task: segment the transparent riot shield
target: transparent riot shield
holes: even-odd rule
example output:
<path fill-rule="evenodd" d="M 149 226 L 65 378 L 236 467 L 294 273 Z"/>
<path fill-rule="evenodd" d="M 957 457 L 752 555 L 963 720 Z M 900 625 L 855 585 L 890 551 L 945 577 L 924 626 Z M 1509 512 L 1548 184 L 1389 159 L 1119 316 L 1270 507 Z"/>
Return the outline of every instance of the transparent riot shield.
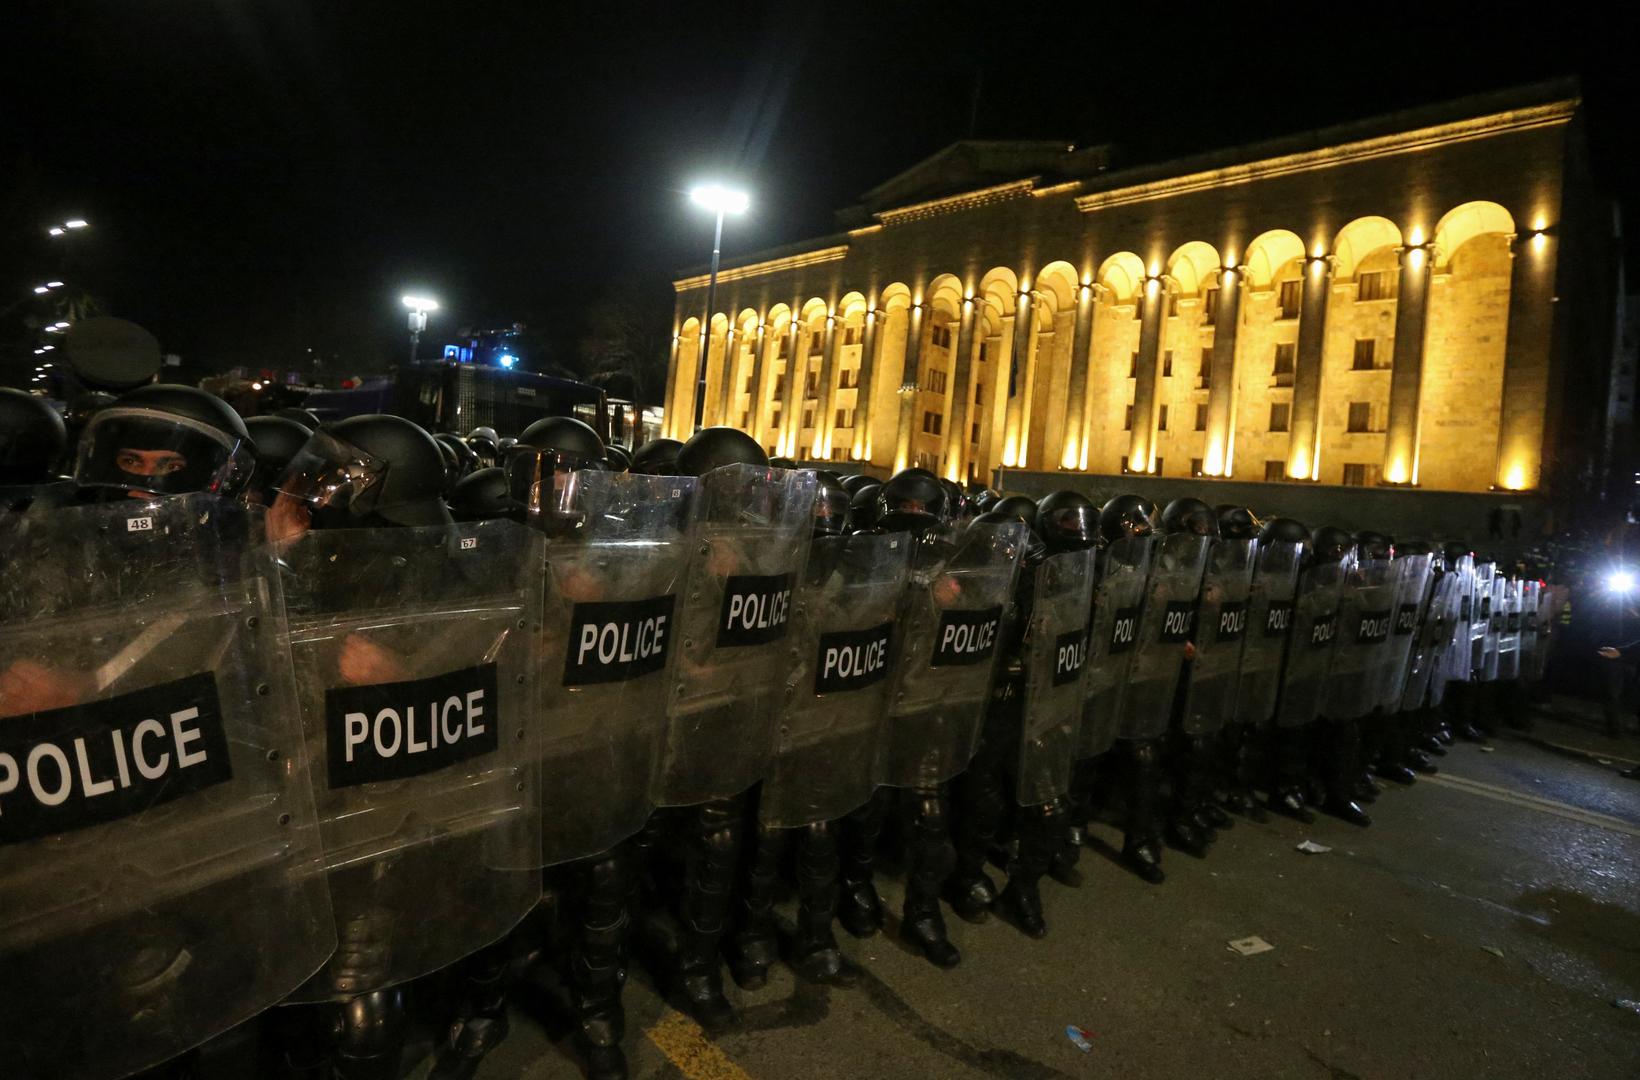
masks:
<path fill-rule="evenodd" d="M 1522 617 L 1522 603 L 1521 582 L 1513 577 L 1501 582 L 1503 626 L 1498 639 L 1498 650 L 1497 677 L 1501 680 L 1514 680 L 1520 677 L 1520 652 Z"/>
<path fill-rule="evenodd" d="M 1239 723 L 1263 726 L 1271 721 L 1281 687 L 1281 677 L 1291 629 L 1300 568 L 1304 552 L 1303 544 L 1289 542 L 1261 544 L 1258 550 L 1249 592 L 1245 639 L 1242 650 L 1233 717 Z"/>
<path fill-rule="evenodd" d="M 20 555 L 0 572 L 0 972 L 0 1072 L 9 1077 L 97 1079 L 127 1075 L 176 1056 L 280 1001 L 322 964 L 336 946 L 288 649 L 280 581 L 261 539 L 261 518 L 206 495 L 55 510 L 32 523 Z"/>
<path fill-rule="evenodd" d="M 1243 649 L 1248 635 L 1248 616 L 1254 570 L 1257 563 L 1258 544 L 1257 540 L 1215 540 L 1209 554 L 1200 597 L 1193 642 L 1195 646 L 1181 723 L 1182 730 L 1189 735 L 1209 734 L 1218 731 L 1234 714 Z"/>
<path fill-rule="evenodd" d="M 983 716 L 989 700 L 1006 614 L 1010 606 L 1027 529 L 1023 521 L 1000 524 L 971 524 L 952 536 L 925 538 L 915 548 L 897 622 L 902 635 L 891 675 L 889 715 L 883 741 L 882 783 L 897 787 L 929 787 L 948 781 L 966 768 L 977 750 Z"/>
<path fill-rule="evenodd" d="M 1037 806 L 1067 794 L 1079 747 L 1090 608 L 1094 583 L 1096 552 L 1089 550 L 1056 554 L 1035 567 L 1032 608 L 1022 650 L 1024 676 L 1015 796 L 1020 806 Z"/>
<path fill-rule="evenodd" d="M 1454 627 L 1449 648 L 1432 672 L 1430 692 L 1430 704 L 1438 704 L 1443 700 L 1446 684 L 1455 681 L 1468 681 L 1472 676 L 1473 638 L 1474 623 L 1477 612 L 1475 566 L 1472 556 L 1466 555 L 1458 559 L 1447 571 L 1456 578 L 1454 597 Z"/>
<path fill-rule="evenodd" d="M 1450 571 L 1437 574 L 1433 572 L 1424 613 L 1417 630 L 1408 663 L 1408 671 L 1399 705 L 1400 710 L 1408 711 L 1420 708 L 1427 704 L 1438 704 L 1444 694 L 1446 660 L 1457 632 L 1457 618 L 1460 599 L 1461 577 Z"/>
<path fill-rule="evenodd" d="M 1383 693 L 1378 704 L 1385 712 L 1392 713 L 1400 709 L 1423 624 L 1428 613 L 1430 601 L 1432 554 L 1398 555 L 1391 564 L 1394 592 L 1393 621 L 1391 635 L 1384 648 L 1385 673 L 1382 681 Z"/>
<path fill-rule="evenodd" d="M 1292 622 L 1275 717 L 1276 727 L 1291 728 L 1306 725 L 1316 718 L 1324 700 L 1338 631 L 1340 595 L 1348 568 L 1353 564 L 1353 552 L 1341 560 L 1313 562 L 1301 572 L 1292 610 Z"/>
<path fill-rule="evenodd" d="M 688 517 L 695 479 L 586 471 L 575 474 L 575 502 L 584 517 L 574 535 L 548 541 L 541 657 L 542 858 L 548 865 L 599 854 L 640 830 L 652 809 L 651 794 L 662 741 L 676 645 L 678 599 L 689 558 Z"/>
<path fill-rule="evenodd" d="M 1135 647 L 1149 573 L 1152 537 L 1123 537 L 1099 553 L 1101 568 L 1095 592 L 1089 631 L 1089 650 L 1084 681 L 1082 727 L 1078 750 L 1078 758 L 1096 757 L 1108 751 L 1116 739 L 1122 697 Z"/>
<path fill-rule="evenodd" d="M 888 708 L 895 622 L 908 577 L 914 537 L 903 533 L 815 539 L 797 594 L 774 763 L 762 789 L 758 807 L 762 822 L 775 827 L 796 827 L 839 818 L 865 804 L 878 786 L 882 761 L 881 744 Z"/>
<path fill-rule="evenodd" d="M 1395 587 L 1390 559 L 1358 558 L 1348 566 L 1339 597 L 1335 647 L 1319 713 L 1331 720 L 1348 720 L 1368 715 L 1383 700 L 1385 671 L 1384 652 L 1393 632 Z"/>
<path fill-rule="evenodd" d="M 1528 682 L 1535 681 L 1538 676 L 1537 655 L 1539 639 L 1539 610 L 1542 593 L 1542 582 L 1536 579 L 1522 581 L 1520 647 L 1520 665 L 1521 677 Z"/>
<path fill-rule="evenodd" d="M 1196 609 L 1211 538 L 1188 533 L 1174 533 L 1156 538 L 1152 547 L 1150 571 L 1135 647 L 1122 700 L 1118 733 L 1120 738 L 1132 740 L 1158 738 L 1168 730 L 1174 698 L 1185 657 L 1185 647 L 1194 632 Z"/>
<path fill-rule="evenodd" d="M 1497 681 L 1499 677 L 1499 652 L 1506 625 L 1506 611 L 1508 580 L 1495 565 L 1490 565 L 1490 601 L 1483 645 L 1482 664 L 1479 677 L 1482 681 Z"/>
<path fill-rule="evenodd" d="M 654 800 L 658 806 L 688 806 L 736 795 L 763 778 L 771 759 L 788 658 L 792 599 L 809 547 L 817 482 L 812 473 L 738 465 L 717 469 L 700 479 L 690 517 L 690 560 L 677 618 L 677 654 L 668 709 L 668 729 L 654 787 Z"/>
<path fill-rule="evenodd" d="M 1464 677 L 1482 681 L 1487 680 L 1488 653 L 1492 654 L 1495 661 L 1495 636 L 1492 636 L 1491 625 L 1493 601 L 1493 581 L 1495 566 L 1489 562 L 1474 564 L 1470 628 L 1470 651 L 1468 671 Z"/>
<path fill-rule="evenodd" d="M 501 938 L 522 920 L 539 898 L 541 835 L 537 613 L 542 609 L 543 549 L 539 534 L 507 521 L 448 528 L 315 530 L 295 541 L 284 553 L 293 656 L 340 944 L 334 958 L 292 998 L 298 1001 L 341 1000 L 433 972 Z"/>

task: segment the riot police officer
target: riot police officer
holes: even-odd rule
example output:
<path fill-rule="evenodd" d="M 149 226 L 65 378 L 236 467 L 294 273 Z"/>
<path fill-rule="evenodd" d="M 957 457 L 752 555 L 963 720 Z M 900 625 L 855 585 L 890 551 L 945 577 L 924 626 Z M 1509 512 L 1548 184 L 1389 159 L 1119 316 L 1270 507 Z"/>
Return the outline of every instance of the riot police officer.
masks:
<path fill-rule="evenodd" d="M 248 501 L 265 506 L 271 506 L 277 497 L 277 484 L 291 461 L 306 443 L 311 433 L 310 429 L 291 419 L 278 416 L 257 416 L 245 420 L 245 426 L 255 445 L 257 461 L 246 495 Z"/>
<path fill-rule="evenodd" d="M 46 400 L 12 388 L 0 388 L 0 513 L 23 511 L 56 481 L 55 470 L 66 449 L 67 430 L 63 420 Z"/>

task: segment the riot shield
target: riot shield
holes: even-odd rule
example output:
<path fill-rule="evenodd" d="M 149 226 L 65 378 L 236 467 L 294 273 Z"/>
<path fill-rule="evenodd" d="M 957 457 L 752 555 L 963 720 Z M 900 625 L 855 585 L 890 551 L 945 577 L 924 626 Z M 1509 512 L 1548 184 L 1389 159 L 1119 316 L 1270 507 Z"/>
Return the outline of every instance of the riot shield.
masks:
<path fill-rule="evenodd" d="M 1292 623 L 1299 572 L 1304 552 L 1302 543 L 1281 542 L 1260 545 L 1249 590 L 1245 640 L 1242 650 L 1233 717 L 1239 723 L 1263 726 L 1270 722 L 1279 696 L 1282 671 Z"/>
<path fill-rule="evenodd" d="M 879 784 L 882 730 L 887 715 L 895 620 L 907 582 L 914 537 L 901 533 L 815 539 L 797 592 L 775 759 L 758 801 L 761 820 L 770 826 L 790 828 L 839 818 L 865 804 Z"/>
<path fill-rule="evenodd" d="M 1489 678 L 1486 672 L 1489 652 L 1495 657 L 1495 638 L 1492 634 L 1491 625 L 1493 601 L 1493 581 L 1495 566 L 1489 563 L 1475 563 L 1473 577 L 1473 600 L 1471 608 L 1469 672 L 1464 676 L 1481 682 Z"/>
<path fill-rule="evenodd" d="M 689 556 L 688 515 L 695 479 L 584 471 L 575 474 L 575 503 L 584 516 L 574 536 L 549 541 L 541 654 L 543 861 L 549 865 L 605 852 L 641 828 L 652 809 L 651 792 L 662 739 L 676 643 L 676 606 Z"/>
<path fill-rule="evenodd" d="M 1433 583 L 1429 587 L 1423 616 L 1416 632 L 1408 663 L 1408 670 L 1399 704 L 1400 710 L 1411 711 L 1429 704 L 1438 704 L 1444 694 L 1446 660 L 1457 632 L 1457 619 L 1462 581 L 1459 574 L 1449 571 L 1434 575 Z"/>
<path fill-rule="evenodd" d="M 1094 596 L 1083 690 L 1082 728 L 1077 757 L 1088 758 L 1106 753 L 1115 741 L 1120 713 L 1121 703 L 1135 646 L 1149 572 L 1151 537 L 1123 537 L 1099 553 L 1101 568 Z"/>
<path fill-rule="evenodd" d="M 929 787 L 948 781 L 965 769 L 977 750 L 983 716 L 990 697 L 1004 619 L 1010 606 L 1027 529 L 1023 521 L 1000 524 L 971 524 L 953 537 L 923 539 L 915 548 L 897 623 L 902 635 L 892 672 L 888 722 L 883 741 L 882 783 L 898 787 Z"/>
<path fill-rule="evenodd" d="M 1503 580 L 1501 589 L 1502 599 L 1503 628 L 1499 634 L 1498 647 L 1497 677 L 1501 680 L 1516 680 L 1520 674 L 1520 652 L 1522 617 L 1521 581 L 1511 577 Z"/>
<path fill-rule="evenodd" d="M 1275 717 L 1276 726 L 1284 728 L 1302 727 L 1315 719 L 1323 702 L 1337 637 L 1340 596 L 1347 570 L 1354 562 L 1352 553 L 1341 560 L 1315 561 L 1301 572 L 1292 610 L 1292 622 Z"/>
<path fill-rule="evenodd" d="M 1347 720 L 1367 715 L 1383 700 L 1385 670 L 1384 653 L 1393 631 L 1395 586 L 1389 559 L 1359 558 L 1348 568 L 1339 595 L 1336 642 L 1319 713 L 1330 720 Z"/>
<path fill-rule="evenodd" d="M 23 560 L 5 564 L 0 587 L 0 971 L 0 1069 L 9 1077 L 87 1079 L 124 1076 L 174 1057 L 282 1000 L 324 962 L 336 945 L 288 650 L 279 578 L 261 539 L 261 516 L 201 495 L 60 509 L 31 522 Z"/>
<path fill-rule="evenodd" d="M 1393 621 L 1391 635 L 1384 647 L 1384 676 L 1381 682 L 1383 692 L 1378 705 L 1387 712 L 1393 713 L 1400 709 L 1408 680 L 1411 663 L 1429 607 L 1431 579 L 1432 554 L 1397 556 L 1391 564 L 1394 592 Z"/>
<path fill-rule="evenodd" d="M 1256 540 L 1215 540 L 1208 558 L 1196 620 L 1195 647 L 1181 723 L 1182 730 L 1190 736 L 1217 732 L 1234 714 L 1243 649 L 1247 638 L 1249 606 L 1254 570 L 1257 563 L 1258 544 Z"/>
<path fill-rule="evenodd" d="M 1535 681 L 1538 676 L 1537 655 L 1539 639 L 1539 609 L 1542 592 L 1542 582 L 1536 579 L 1522 581 L 1520 647 L 1520 667 L 1521 677 L 1528 682 Z"/>
<path fill-rule="evenodd" d="M 541 839 L 537 612 L 542 611 L 543 541 L 537 533 L 507 521 L 446 528 L 317 530 L 300 537 L 285 553 L 292 648 L 340 944 L 335 957 L 292 998 L 297 1001 L 342 1000 L 436 971 L 506 935 L 539 899 Z"/>
<path fill-rule="evenodd" d="M 1020 806 L 1038 806 L 1068 793 L 1072 768 L 1077 758 L 1083 703 L 1083 682 L 1096 553 L 1088 550 L 1054 555 L 1035 567 L 1032 609 L 1023 644 L 1024 681 L 1020 712 L 1021 724 L 1014 797 Z"/>
<path fill-rule="evenodd" d="M 1494 563 L 1488 566 L 1490 573 L 1490 603 L 1487 609 L 1488 615 L 1483 642 L 1482 665 L 1480 669 L 1479 680 L 1489 682 L 1499 679 L 1499 651 L 1506 624 L 1506 602 L 1508 581 Z"/>
<path fill-rule="evenodd" d="M 1444 657 L 1432 673 L 1430 698 L 1431 704 L 1439 704 L 1444 697 L 1445 684 L 1454 681 L 1466 682 L 1471 678 L 1475 619 L 1477 613 L 1475 564 L 1472 556 L 1464 555 L 1447 571 L 1457 579 L 1454 596 L 1455 609 L 1452 639 Z"/>
<path fill-rule="evenodd" d="M 654 800 L 658 806 L 688 806 L 736 795 L 763 778 L 773 754 L 775 727 L 786 673 L 792 597 L 808 552 L 818 480 L 811 473 L 738 465 L 717 469 L 699 480 L 690 521 L 690 560 L 675 631 L 678 649 L 668 710 L 668 729 L 654 787 Z"/>
<path fill-rule="evenodd" d="M 1134 740 L 1157 738 L 1168 730 L 1174 697 L 1185 657 L 1185 646 L 1194 633 L 1196 609 L 1211 538 L 1190 533 L 1172 533 L 1157 538 L 1152 545 L 1151 564 L 1135 647 L 1122 700 L 1118 730 L 1119 738 Z"/>

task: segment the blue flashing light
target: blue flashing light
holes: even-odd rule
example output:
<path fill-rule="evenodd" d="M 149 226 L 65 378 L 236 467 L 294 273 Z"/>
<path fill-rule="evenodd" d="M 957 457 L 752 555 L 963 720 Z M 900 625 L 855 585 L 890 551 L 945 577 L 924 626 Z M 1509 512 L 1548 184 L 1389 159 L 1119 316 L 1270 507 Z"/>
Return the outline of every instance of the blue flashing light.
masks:
<path fill-rule="evenodd" d="M 517 357 L 511 354 L 502 354 L 499 358 L 500 365 L 505 368 L 512 368 L 517 362 Z"/>

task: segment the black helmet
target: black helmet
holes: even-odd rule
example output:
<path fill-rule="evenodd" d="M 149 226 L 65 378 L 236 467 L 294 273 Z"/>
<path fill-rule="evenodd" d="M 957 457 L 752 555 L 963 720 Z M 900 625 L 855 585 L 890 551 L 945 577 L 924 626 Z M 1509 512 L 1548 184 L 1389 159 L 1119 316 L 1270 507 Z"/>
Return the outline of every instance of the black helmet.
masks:
<path fill-rule="evenodd" d="M 0 388 L 0 485 L 35 485 L 51 480 L 57 463 L 61 458 L 68 442 L 65 422 L 46 400 L 16 389 Z"/>
<path fill-rule="evenodd" d="M 1161 530 L 1168 533 L 1190 533 L 1200 536 L 1216 536 L 1218 529 L 1217 517 L 1209 506 L 1201 500 L 1188 497 L 1173 499 L 1164 509 L 1161 516 Z"/>
<path fill-rule="evenodd" d="M 948 479 L 939 480 L 946 492 L 946 520 L 951 521 L 959 521 L 969 516 L 971 503 L 964 488 L 956 482 Z"/>
<path fill-rule="evenodd" d="M 1343 558 L 1355 545 L 1355 539 L 1345 530 L 1332 526 L 1323 526 L 1315 530 L 1312 539 L 1315 556 L 1322 561 L 1333 561 Z"/>
<path fill-rule="evenodd" d="M 1000 513 L 1010 518 L 1022 521 L 1034 527 L 1036 519 L 1037 504 L 1024 495 L 1015 495 L 1000 498 L 991 505 L 989 512 Z"/>
<path fill-rule="evenodd" d="M 573 505 L 575 491 L 570 478 L 574 472 L 589 469 L 603 469 L 605 465 L 605 446 L 597 432 L 582 421 L 570 417 L 554 416 L 538 420 L 525 429 L 516 445 L 507 456 L 504 466 L 513 502 L 529 516 L 579 516 Z"/>
<path fill-rule="evenodd" d="M 467 436 L 465 441 L 475 455 L 481 467 L 492 467 L 500 464 L 500 452 L 496 441 L 481 434 Z"/>
<path fill-rule="evenodd" d="M 488 426 L 476 426 L 468 433 L 467 438 L 470 440 L 477 438 L 485 439 L 494 444 L 498 442 L 499 437 L 495 428 Z"/>
<path fill-rule="evenodd" d="M 309 439 L 311 432 L 299 422 L 279 416 L 272 415 L 251 417 L 244 424 L 256 447 L 256 463 L 247 493 L 248 499 L 270 506 L 276 497 L 278 482 L 292 460 Z"/>
<path fill-rule="evenodd" d="M 1027 565 L 1038 565 L 1049 553 L 1048 545 L 1033 527 L 1025 530 L 1022 553 L 1022 558 Z M 993 509 L 977 515 L 970 524 L 975 525 L 999 525 L 1017 523 L 1024 520 L 1016 514 Z"/>
<path fill-rule="evenodd" d="M 368 414 L 345 419 L 312 434 L 279 483 L 280 506 L 305 505 L 314 528 L 393 526 L 413 527 L 449 525 L 451 520 L 441 497 L 444 485 L 444 460 L 433 438 L 410 420 L 386 414 Z"/>
<path fill-rule="evenodd" d="M 611 472 L 623 473 L 630 470 L 632 461 L 631 456 L 624 448 L 616 444 L 607 444 L 605 450 L 605 459 Z"/>
<path fill-rule="evenodd" d="M 77 395 L 68 402 L 65 417 L 65 421 L 71 432 L 82 429 L 97 412 L 114 404 L 118 400 L 113 394 L 102 391 L 88 391 Z"/>
<path fill-rule="evenodd" d="M 1421 540 L 1411 540 L 1395 545 L 1395 555 L 1400 556 L 1415 556 L 1430 555 L 1434 554 L 1434 548 L 1429 542 Z"/>
<path fill-rule="evenodd" d="M 864 531 L 872 529 L 880 517 L 877 498 L 882 486 L 874 482 L 858 488 L 851 499 L 851 524 L 856 531 Z"/>
<path fill-rule="evenodd" d="M 1258 535 L 1261 544 L 1292 543 L 1309 546 L 1310 536 L 1308 528 L 1294 519 L 1278 517 L 1265 522 Z"/>
<path fill-rule="evenodd" d="M 683 444 L 678 440 L 667 438 L 656 438 L 641 445 L 631 455 L 630 470 L 635 473 L 650 475 L 677 475 L 677 455 Z"/>
<path fill-rule="evenodd" d="M 941 483 L 932 473 L 921 469 L 905 469 L 886 482 L 877 493 L 879 520 L 893 514 L 924 514 L 936 520 L 945 520 L 946 492 Z"/>
<path fill-rule="evenodd" d="M 153 384 L 135 389 L 92 416 L 79 440 L 74 478 L 80 487 L 125 490 L 161 495 L 204 492 L 233 497 L 243 490 L 253 471 L 255 448 L 239 414 L 218 397 L 198 388 L 169 384 Z"/>
<path fill-rule="evenodd" d="M 1359 546 L 1362 557 L 1376 559 L 1386 559 L 1392 557 L 1394 550 L 1393 540 L 1388 536 L 1374 531 L 1362 530 L 1355 535 L 1355 543 Z"/>
<path fill-rule="evenodd" d="M 987 488 L 978 493 L 972 500 L 976 510 L 982 515 L 990 511 L 1001 498 L 1000 492 Z"/>
<path fill-rule="evenodd" d="M 513 516 L 518 506 L 510 497 L 506 470 L 497 467 L 479 470 L 464 477 L 455 484 L 449 500 L 451 514 L 457 521 L 474 522 Z"/>
<path fill-rule="evenodd" d="M 293 421 L 301 425 L 310 432 L 318 429 L 322 423 L 317 414 L 306 408 L 292 406 L 278 409 L 271 415 Z"/>
<path fill-rule="evenodd" d="M 447 442 L 435 436 L 435 443 L 438 447 L 444 460 L 445 472 L 445 480 L 444 493 L 447 500 L 455 485 L 463 476 L 462 460 Z"/>
<path fill-rule="evenodd" d="M 815 504 L 813 534 L 815 538 L 844 535 L 849 531 L 851 506 L 849 494 L 835 475 L 824 471 L 816 473 L 818 481 L 818 494 Z"/>
<path fill-rule="evenodd" d="M 797 462 L 792 458 L 784 456 L 776 456 L 768 459 L 768 466 L 774 468 L 778 468 L 790 470 L 797 468 Z"/>
<path fill-rule="evenodd" d="M 1220 535 L 1227 540 L 1249 540 L 1258 536 L 1260 529 L 1260 522 L 1250 509 L 1234 504 L 1222 504 L 1214 508 Z"/>
<path fill-rule="evenodd" d="M 1129 494 L 1114 497 L 1105 504 L 1100 513 L 1100 531 L 1106 542 L 1112 543 L 1131 536 L 1146 536 L 1154 532 L 1156 527 L 1154 502 L 1139 495 Z"/>
<path fill-rule="evenodd" d="M 1036 511 L 1036 529 L 1051 553 L 1082 550 L 1093 547 L 1099 539 L 1099 510 L 1084 494 L 1071 490 L 1061 490 L 1048 495 L 1038 501 Z"/>
<path fill-rule="evenodd" d="M 749 434 L 734 428 L 718 426 L 699 430 L 677 450 L 677 468 L 682 475 L 699 477 L 718 468 L 739 464 L 768 468 L 772 464 L 762 446 Z"/>
<path fill-rule="evenodd" d="M 1471 548 L 1462 541 L 1453 540 L 1442 544 L 1442 555 L 1445 562 L 1449 567 L 1454 567 L 1463 558 L 1473 553 Z"/>
<path fill-rule="evenodd" d="M 498 453 L 504 458 L 507 452 L 519 443 L 519 439 L 512 436 L 505 436 L 496 441 Z"/>
<path fill-rule="evenodd" d="M 870 485 L 876 485 L 880 482 L 869 475 L 863 474 L 853 474 L 841 478 L 841 484 L 851 497 L 864 487 Z"/>

